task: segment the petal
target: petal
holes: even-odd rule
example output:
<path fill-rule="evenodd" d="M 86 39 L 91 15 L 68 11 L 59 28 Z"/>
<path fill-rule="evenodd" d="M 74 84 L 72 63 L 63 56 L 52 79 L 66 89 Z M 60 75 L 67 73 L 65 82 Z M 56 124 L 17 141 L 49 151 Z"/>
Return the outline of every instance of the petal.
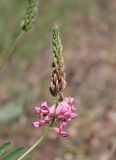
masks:
<path fill-rule="evenodd" d="M 48 105 L 46 101 L 44 101 L 41 105 L 41 106 L 45 106 L 48 107 Z"/>
<path fill-rule="evenodd" d="M 37 113 L 40 113 L 40 107 L 36 106 L 35 105 L 35 109 Z"/>
<path fill-rule="evenodd" d="M 41 111 L 44 115 L 45 114 L 49 113 L 49 109 L 45 106 L 43 106 L 41 107 Z"/>
<path fill-rule="evenodd" d="M 64 115 L 60 114 L 60 116 L 59 114 L 57 118 L 63 121 L 64 121 L 65 118 Z"/>
<path fill-rule="evenodd" d="M 46 101 L 45 101 L 41 104 L 41 108 L 40 108 L 42 113 L 45 114 L 47 114 L 49 111 L 49 109 Z"/>
<path fill-rule="evenodd" d="M 71 108 L 72 111 L 75 111 L 76 110 L 76 106 L 72 105 Z"/>
<path fill-rule="evenodd" d="M 67 111 L 69 112 L 65 112 L 64 115 L 66 116 L 70 116 L 71 112 L 72 111 Z"/>
<path fill-rule="evenodd" d="M 50 114 L 53 114 L 55 110 L 55 106 L 53 106 L 49 108 Z"/>
<path fill-rule="evenodd" d="M 66 116 L 61 114 L 61 115 L 58 116 L 58 120 L 59 119 L 63 121 L 67 121 L 69 118 L 69 116 Z"/>
<path fill-rule="evenodd" d="M 68 117 L 67 121 L 71 121 L 73 119 L 69 118 Z"/>
<path fill-rule="evenodd" d="M 67 123 L 66 122 L 62 122 L 60 126 L 61 130 L 66 126 L 67 126 Z"/>
<path fill-rule="evenodd" d="M 61 136 L 65 137 L 69 136 L 68 132 L 62 131 L 60 133 Z"/>
<path fill-rule="evenodd" d="M 40 123 L 38 122 L 33 122 L 34 127 L 36 128 L 40 127 Z"/>
<path fill-rule="evenodd" d="M 61 112 L 64 113 L 68 111 L 68 105 L 66 104 L 64 104 L 63 103 Z"/>
<path fill-rule="evenodd" d="M 72 119 L 74 119 L 79 115 L 75 113 L 71 113 L 70 118 Z"/>
<path fill-rule="evenodd" d="M 59 133 L 60 133 L 60 128 L 56 127 L 53 128 L 54 132 Z"/>
<path fill-rule="evenodd" d="M 68 123 L 64 122 L 62 123 L 63 127 L 67 126 L 67 124 Z"/>
<path fill-rule="evenodd" d="M 56 113 L 57 115 L 61 113 L 62 113 L 62 105 L 58 105 L 56 109 Z"/>
<path fill-rule="evenodd" d="M 55 132 L 63 137 L 67 137 L 69 134 L 67 132 L 63 131 L 59 128 L 56 127 L 52 129 L 55 131 Z"/>
<path fill-rule="evenodd" d="M 72 103 L 73 103 L 74 99 L 75 98 L 69 97 L 69 102 Z"/>
<path fill-rule="evenodd" d="M 42 126 L 48 123 L 44 120 L 40 120 L 40 126 Z"/>
<path fill-rule="evenodd" d="M 46 122 L 50 121 L 51 118 L 48 116 L 46 116 L 45 119 Z"/>
<path fill-rule="evenodd" d="M 70 97 L 66 97 L 65 99 L 66 103 L 71 104 L 73 103 L 74 99 L 75 98 Z"/>

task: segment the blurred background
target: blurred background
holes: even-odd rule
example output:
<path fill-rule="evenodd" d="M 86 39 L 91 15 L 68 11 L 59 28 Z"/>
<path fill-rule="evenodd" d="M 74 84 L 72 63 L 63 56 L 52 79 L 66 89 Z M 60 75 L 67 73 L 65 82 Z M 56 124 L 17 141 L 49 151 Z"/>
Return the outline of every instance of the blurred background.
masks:
<path fill-rule="evenodd" d="M 37 116 L 34 110 L 34 106 L 45 99 L 52 105 L 53 101 L 48 89 L 50 84 L 51 76 L 52 50 L 52 28 L 55 21 L 60 26 L 62 35 L 63 51 L 65 62 L 65 69 L 67 76 L 67 87 L 65 91 L 65 96 L 71 96 L 75 98 L 75 102 L 78 108 L 79 117 L 69 125 L 68 130 L 70 133 L 70 137 L 66 138 L 60 138 L 51 133 L 48 138 L 42 143 L 40 147 L 33 151 L 32 155 L 35 160 L 88 160 L 116 160 L 116 1 L 114 0 L 45 0 L 41 0 L 39 7 L 39 14 L 32 30 L 26 33 L 18 43 L 12 56 L 0 73 L 0 145 L 7 140 L 12 140 L 14 144 L 14 148 L 24 145 L 28 147 L 32 145 L 41 134 L 42 131 L 33 127 L 32 122 L 36 120 Z M 26 0 L 0 0 L 0 56 L 5 53 L 16 38 L 20 23 L 24 16 L 27 2 Z"/>

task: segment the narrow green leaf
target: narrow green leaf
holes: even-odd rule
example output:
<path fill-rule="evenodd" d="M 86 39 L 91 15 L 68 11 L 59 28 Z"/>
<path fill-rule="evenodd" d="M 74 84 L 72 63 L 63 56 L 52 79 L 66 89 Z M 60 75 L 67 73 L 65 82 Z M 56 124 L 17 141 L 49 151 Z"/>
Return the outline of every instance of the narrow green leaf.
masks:
<path fill-rule="evenodd" d="M 21 156 L 26 150 L 24 147 L 20 147 L 22 148 L 19 148 L 9 154 L 5 157 L 4 156 L 3 160 L 15 160 Z"/>
<path fill-rule="evenodd" d="M 8 142 L 6 143 L 1 146 L 0 147 L 0 155 L 4 154 L 6 152 L 11 148 L 12 144 L 11 142 Z"/>
<path fill-rule="evenodd" d="M 33 160 L 32 157 L 28 157 L 23 160 Z"/>

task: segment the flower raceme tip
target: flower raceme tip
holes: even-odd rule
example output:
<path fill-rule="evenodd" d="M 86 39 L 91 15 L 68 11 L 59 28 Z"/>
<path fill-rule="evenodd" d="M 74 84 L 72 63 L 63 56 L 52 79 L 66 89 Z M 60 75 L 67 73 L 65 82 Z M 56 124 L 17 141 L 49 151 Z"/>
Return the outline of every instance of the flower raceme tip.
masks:
<path fill-rule="evenodd" d="M 73 111 L 77 110 L 76 109 L 75 105 L 74 104 L 74 99 L 71 97 L 65 97 L 63 101 L 58 104 L 58 106 L 54 107 L 56 106 L 49 107 L 46 101 L 42 102 L 40 106 L 36 106 L 35 109 L 38 114 L 39 118 L 39 121 L 33 122 L 33 124 L 35 128 L 40 128 L 38 127 L 44 126 L 51 122 L 52 126 L 54 132 L 64 137 L 67 137 L 69 134 L 63 130 L 67 125 L 68 121 L 72 121 L 71 120 L 76 118 L 79 115 Z"/>

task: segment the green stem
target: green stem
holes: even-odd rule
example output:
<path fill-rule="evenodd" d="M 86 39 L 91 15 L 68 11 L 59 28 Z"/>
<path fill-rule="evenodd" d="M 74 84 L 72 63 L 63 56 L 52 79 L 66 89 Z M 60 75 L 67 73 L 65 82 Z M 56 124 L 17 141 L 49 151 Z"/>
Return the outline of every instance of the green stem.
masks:
<path fill-rule="evenodd" d="M 33 150 L 42 142 L 45 136 L 46 135 L 42 135 L 33 145 L 33 146 L 28 149 L 22 156 L 17 159 L 18 160 L 22 160 L 24 158 Z"/>
<path fill-rule="evenodd" d="M 51 128 L 51 124 L 47 124 L 49 125 L 46 127 L 44 132 L 42 136 L 29 148 L 22 156 L 17 159 L 18 160 L 22 160 L 23 159 L 31 152 L 42 142 L 48 133 L 49 129 Z"/>
<path fill-rule="evenodd" d="M 22 30 L 14 42 L 12 46 L 5 55 L 5 56 L 0 64 L 0 71 L 1 71 L 5 64 L 12 54 L 16 46 L 18 41 L 19 41 L 22 36 L 24 32 Z"/>

